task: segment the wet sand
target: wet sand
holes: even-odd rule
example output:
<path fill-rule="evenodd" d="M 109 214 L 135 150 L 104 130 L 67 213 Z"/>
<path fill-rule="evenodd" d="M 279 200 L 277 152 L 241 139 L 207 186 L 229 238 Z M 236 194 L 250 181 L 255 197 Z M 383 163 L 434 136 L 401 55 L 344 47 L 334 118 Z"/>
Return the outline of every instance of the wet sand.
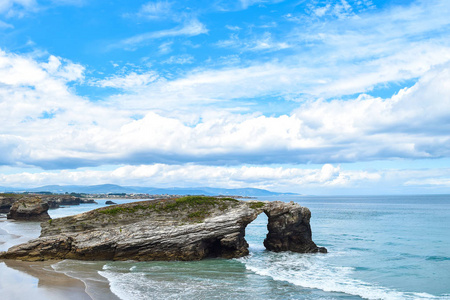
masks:
<path fill-rule="evenodd" d="M 87 272 L 78 272 L 76 278 L 71 277 L 71 268 L 67 269 L 59 269 L 55 270 L 52 266 L 58 263 L 57 261 L 37 262 L 26 262 L 11 260 L 0 260 L 0 299 L 29 300 L 83 300 L 87 299 L 102 300 L 118 300 L 119 298 L 110 291 L 108 280 L 98 275 L 96 270 Z M 40 230 L 39 223 L 7 221 L 5 215 L 0 214 L 0 251 L 5 251 L 12 246 L 29 240 L 38 237 Z M 4 226 L 14 224 L 6 230 Z M 78 264 L 76 264 L 72 266 L 78 270 Z"/>
<path fill-rule="evenodd" d="M 54 271 L 51 266 L 52 262 L 25 262 L 9 260 L 0 261 L 0 288 L 3 299 L 31 299 L 35 300 L 46 299 L 88 300 L 92 299 L 85 291 L 85 286 L 83 282 Z"/>
<path fill-rule="evenodd" d="M 108 283 L 97 283 L 97 286 L 89 286 L 92 297 L 86 292 L 87 288 L 84 282 L 61 273 L 54 270 L 51 265 L 56 262 L 26 262 L 11 260 L 4 260 L 0 262 L 0 291 L 2 299 L 29 300 L 39 300 L 43 299 L 56 300 L 83 300 L 100 299 L 98 300 L 109 299 L 114 300 L 119 298 L 110 291 Z"/>
<path fill-rule="evenodd" d="M 54 300 L 118 300 L 119 298 L 110 291 L 108 282 L 97 282 L 88 286 L 82 281 L 71 277 L 56 271 L 52 268 L 52 264 L 56 263 L 55 261 L 41 262 L 26 262 L 11 260 L 0 260 L 0 291 L 2 299 L 29 300 L 45 300 L 43 299 Z M 89 294 L 85 291 L 89 290 Z"/>

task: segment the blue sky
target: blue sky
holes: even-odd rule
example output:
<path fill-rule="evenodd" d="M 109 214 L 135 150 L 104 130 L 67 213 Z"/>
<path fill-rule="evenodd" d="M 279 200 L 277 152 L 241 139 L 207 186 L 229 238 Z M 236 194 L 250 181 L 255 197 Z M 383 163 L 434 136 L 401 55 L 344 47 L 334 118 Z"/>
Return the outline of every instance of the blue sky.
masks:
<path fill-rule="evenodd" d="M 31 187 L 49 184 L 115 184 L 166 187 L 178 186 L 249 187 L 308 194 L 363 194 L 450 193 L 450 5 L 448 1 L 406 1 L 344 0 L 285 1 L 278 0 L 192 1 L 0 0 L 0 187 Z"/>

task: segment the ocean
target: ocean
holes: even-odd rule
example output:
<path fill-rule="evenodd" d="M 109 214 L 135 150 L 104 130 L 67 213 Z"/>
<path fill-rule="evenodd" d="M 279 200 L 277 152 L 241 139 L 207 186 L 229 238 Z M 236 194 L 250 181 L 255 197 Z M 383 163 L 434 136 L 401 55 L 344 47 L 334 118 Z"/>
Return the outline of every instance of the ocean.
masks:
<path fill-rule="evenodd" d="M 267 218 L 263 213 L 246 228 L 246 238 L 250 246 L 250 256 L 233 260 L 214 259 L 192 262 L 86 262 L 67 260 L 51 265 L 55 270 L 83 281 L 86 285 L 88 294 L 95 299 L 102 299 L 104 283 L 108 283 L 111 291 L 121 299 L 428 299 L 450 299 L 450 195 L 409 195 L 405 196 L 357 196 L 315 197 L 305 196 L 273 197 L 261 197 L 260 200 L 270 200 L 293 201 L 310 208 L 312 214 L 311 223 L 314 241 L 320 246 L 325 246 L 330 253 L 324 254 L 272 253 L 264 249 L 263 241 L 267 231 Z M 28 239 L 39 235 L 39 223 L 0 222 L 1 237 L 4 244 L 0 245 L 1 250 Z M 100 200 L 98 205 L 86 204 L 48 211 L 53 218 L 74 214 L 103 206 L 106 200 Z"/>

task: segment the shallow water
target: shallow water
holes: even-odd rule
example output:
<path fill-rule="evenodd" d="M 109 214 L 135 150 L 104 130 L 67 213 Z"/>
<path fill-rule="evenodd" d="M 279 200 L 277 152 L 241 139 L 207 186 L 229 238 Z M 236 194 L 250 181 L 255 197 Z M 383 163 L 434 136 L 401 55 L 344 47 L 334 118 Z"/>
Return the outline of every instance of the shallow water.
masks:
<path fill-rule="evenodd" d="M 395 196 L 353 197 L 300 197 L 264 198 L 260 200 L 273 200 L 294 201 L 311 208 L 313 239 L 317 244 L 328 248 L 329 254 L 272 253 L 264 250 L 262 242 L 267 232 L 267 218 L 263 213 L 247 227 L 246 238 L 250 245 L 250 256 L 232 260 L 212 259 L 196 262 L 83 262 L 66 260 L 53 265 L 55 270 L 83 280 L 88 287 L 88 292 L 94 299 L 103 299 L 98 283 L 109 282 L 112 292 L 122 299 L 247 299 L 251 298 L 270 299 L 450 299 L 450 196 Z M 104 201 L 97 206 L 90 204 L 51 211 L 52 217 L 77 213 L 104 205 Z M 36 231 L 36 225 L 13 225 L 6 226 L 8 234 L 27 232 L 28 236 Z M 0 229 L 4 228 L 7 222 L 0 222 Z"/>

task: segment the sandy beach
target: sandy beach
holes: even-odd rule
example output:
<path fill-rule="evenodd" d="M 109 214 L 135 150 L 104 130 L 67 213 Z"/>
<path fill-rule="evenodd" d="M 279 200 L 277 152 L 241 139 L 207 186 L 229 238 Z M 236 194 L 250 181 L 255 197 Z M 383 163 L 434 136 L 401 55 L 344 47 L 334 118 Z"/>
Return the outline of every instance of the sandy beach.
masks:
<path fill-rule="evenodd" d="M 102 282 L 98 281 L 94 284 L 90 284 L 86 285 L 83 281 L 73 278 L 55 270 L 51 266 L 57 262 L 26 262 L 10 260 L 0 261 L 0 289 L 2 292 L 2 299 L 28 299 L 33 298 L 33 300 L 48 299 L 86 300 L 89 299 L 120 299 L 109 290 L 109 286 L 106 280 Z"/>
<path fill-rule="evenodd" d="M 96 277 L 77 279 L 55 270 L 52 266 L 58 263 L 57 261 L 37 262 L 26 262 L 11 260 L 0 260 L 0 284 L 1 298 L 7 300 L 12 299 L 19 300 L 24 299 L 28 300 L 59 299 L 76 300 L 95 299 L 120 299 L 110 291 L 108 281 L 100 276 Z M 17 222 L 8 220 L 2 215 L 0 218 L 0 250 L 4 252 L 8 248 L 16 244 L 24 242 L 37 236 L 40 230 L 39 224 Z M 11 233 L 3 228 L 7 225 L 15 226 L 7 228 L 12 231 Z M 22 236 L 17 230 L 25 229 Z M 29 229 L 36 227 L 33 231 Z M 18 226 L 27 226 L 22 228 Z"/>
<path fill-rule="evenodd" d="M 52 262 L 33 262 L 33 263 L 9 260 L 5 260 L 0 263 L 0 287 L 3 299 L 28 299 L 33 298 L 33 300 L 44 299 L 78 299 L 83 300 L 88 299 L 92 299 L 85 291 L 85 287 L 84 283 L 80 281 L 53 270 L 51 266 Z"/>

